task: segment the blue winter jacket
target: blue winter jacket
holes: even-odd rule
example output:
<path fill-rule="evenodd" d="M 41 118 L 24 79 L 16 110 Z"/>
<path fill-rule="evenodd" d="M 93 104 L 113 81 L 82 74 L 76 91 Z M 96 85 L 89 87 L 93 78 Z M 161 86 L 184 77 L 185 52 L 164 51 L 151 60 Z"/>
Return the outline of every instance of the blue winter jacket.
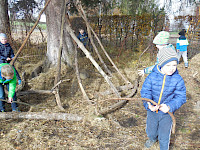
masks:
<path fill-rule="evenodd" d="M 180 75 L 179 76 L 178 71 L 177 69 L 173 75 L 166 75 L 162 74 L 160 70 L 161 69 L 157 64 L 153 69 L 152 71 L 153 72 L 148 75 L 143 84 L 141 92 L 141 97 L 150 99 L 158 103 L 160 95 L 162 94 L 161 101 L 160 99 L 160 104 L 165 104 L 170 107 L 170 112 L 174 112 L 178 109 L 185 103 L 186 103 L 186 88 L 184 82 L 184 81 Z M 146 101 L 143 101 L 144 106 L 146 110 L 151 111 L 148 107 L 148 105 Z M 158 113 L 163 113 L 163 112 L 159 110 Z M 162 88 L 163 87 L 164 88 L 162 93 L 161 94 Z"/>
<path fill-rule="evenodd" d="M 88 41 L 86 40 L 88 40 L 88 36 L 86 32 L 85 32 L 82 34 L 78 33 L 80 34 L 76 37 L 85 45 L 83 46 L 86 46 Z"/>
<path fill-rule="evenodd" d="M 14 53 L 12 48 L 9 43 L 3 44 L 0 42 L 0 64 L 3 63 L 9 63 L 11 62 L 6 60 L 9 56 L 9 58 L 13 58 L 14 57 Z M 16 73 L 18 81 L 19 80 L 21 80 L 21 78 L 18 72 L 14 66 Z"/>
<path fill-rule="evenodd" d="M 0 63 L 10 63 L 6 61 L 8 60 L 6 60 L 9 56 L 9 58 L 13 58 L 14 57 L 14 53 L 12 48 L 9 43 L 3 44 L 0 42 Z"/>
<path fill-rule="evenodd" d="M 189 44 L 189 43 L 185 36 L 181 35 L 177 40 L 176 47 L 177 50 L 183 51 L 187 51 L 187 47 Z"/>

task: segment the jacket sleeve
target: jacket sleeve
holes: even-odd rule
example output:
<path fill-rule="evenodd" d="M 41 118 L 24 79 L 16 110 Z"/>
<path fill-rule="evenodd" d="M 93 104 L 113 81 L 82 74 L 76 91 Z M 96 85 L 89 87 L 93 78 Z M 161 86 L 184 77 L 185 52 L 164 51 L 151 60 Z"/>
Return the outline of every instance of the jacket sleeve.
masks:
<path fill-rule="evenodd" d="M 159 63 L 158 58 L 158 56 L 155 64 L 156 65 L 153 65 L 144 69 L 144 73 L 146 74 L 150 74 L 155 66 Z"/>
<path fill-rule="evenodd" d="M 180 46 L 179 39 L 177 39 L 176 48 L 178 51 L 180 48 Z"/>
<path fill-rule="evenodd" d="M 175 95 L 174 98 L 167 103 L 165 104 L 168 105 L 170 108 L 169 112 L 170 110 L 170 112 L 174 112 L 178 109 L 185 103 L 186 103 L 186 88 L 184 82 L 184 81 L 181 77 L 181 80 L 177 82 L 176 89 L 174 92 Z"/>
<path fill-rule="evenodd" d="M 151 76 L 150 75 L 148 76 L 147 77 L 144 82 L 140 93 L 141 93 L 141 97 L 144 98 L 152 99 L 152 87 L 151 80 Z M 143 101 L 143 104 L 146 110 L 149 110 L 148 105 L 146 101 Z"/>
<path fill-rule="evenodd" d="M 12 97 L 14 96 L 17 82 L 16 74 L 13 79 L 9 82 L 9 90 L 8 97 L 14 98 Z"/>
<path fill-rule="evenodd" d="M 10 48 L 10 58 L 13 58 L 15 56 L 13 50 L 11 46 Z"/>
<path fill-rule="evenodd" d="M 6 59 L 7 58 L 3 55 L 2 50 L 3 47 L 0 46 L 0 63 L 4 63 L 4 62 Z"/>

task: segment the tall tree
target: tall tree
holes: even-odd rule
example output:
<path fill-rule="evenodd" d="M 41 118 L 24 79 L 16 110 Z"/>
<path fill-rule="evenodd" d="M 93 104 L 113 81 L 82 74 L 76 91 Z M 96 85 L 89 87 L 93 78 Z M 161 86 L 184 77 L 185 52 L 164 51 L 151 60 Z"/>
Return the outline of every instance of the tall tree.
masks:
<path fill-rule="evenodd" d="M 54 65 L 58 63 L 57 62 L 60 41 L 59 36 L 60 38 L 62 13 L 64 8 L 63 3 L 64 5 L 64 0 L 58 0 L 60 1 L 54 0 L 52 0 L 49 4 L 47 8 L 45 13 L 46 15 L 47 33 L 47 58 L 50 63 L 50 64 Z M 72 40 L 65 28 L 64 28 L 63 39 L 62 59 L 62 61 L 66 62 L 69 66 L 71 66 L 73 65 L 74 57 L 74 46 L 72 42 Z M 67 21 L 65 21 L 65 25 L 63 26 L 65 27 L 67 23 Z"/>
<path fill-rule="evenodd" d="M 8 1 L 6 0 L 0 0 L 0 32 L 6 33 L 9 37 L 10 34 L 10 27 L 8 13 Z"/>

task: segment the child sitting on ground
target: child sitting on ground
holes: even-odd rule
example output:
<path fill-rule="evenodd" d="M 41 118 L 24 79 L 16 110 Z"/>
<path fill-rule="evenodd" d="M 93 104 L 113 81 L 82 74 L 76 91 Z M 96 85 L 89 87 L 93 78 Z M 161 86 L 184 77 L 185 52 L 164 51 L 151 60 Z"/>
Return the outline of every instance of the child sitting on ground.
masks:
<path fill-rule="evenodd" d="M 144 106 L 147 111 L 146 132 L 149 139 L 145 142 L 145 147 L 150 148 L 158 139 L 160 147 L 160 150 L 168 150 L 169 148 L 171 128 L 172 128 L 172 120 L 170 116 L 167 112 L 171 112 L 173 113 L 183 105 L 186 101 L 186 88 L 184 82 L 182 78 L 178 73 L 177 68 L 178 59 L 177 54 L 171 47 L 166 47 L 161 49 L 158 54 L 158 59 L 159 63 L 153 68 L 152 72 L 148 75 L 143 84 L 141 92 L 141 97 L 150 99 L 156 102 L 158 105 L 154 106 L 149 102 L 143 102 Z"/>
<path fill-rule="evenodd" d="M 16 71 L 15 71 L 14 67 L 7 63 L 1 63 L 0 66 L 0 110 L 1 112 L 5 112 L 5 102 L 3 101 L 1 101 L 1 99 L 5 99 L 4 85 L 6 85 L 6 86 L 8 90 L 8 103 L 11 103 L 12 111 L 19 111 L 18 108 L 17 102 L 16 104 L 15 102 L 17 99 L 15 91 L 16 87 L 17 79 L 16 75 Z"/>
<path fill-rule="evenodd" d="M 8 42 L 7 44 L 7 38 L 6 34 L 2 33 L 0 33 L 0 63 L 10 63 L 13 57 L 14 57 L 14 53 L 12 48 Z M 21 79 L 19 74 L 17 70 L 15 68 L 18 81 L 18 84 L 21 84 Z"/>

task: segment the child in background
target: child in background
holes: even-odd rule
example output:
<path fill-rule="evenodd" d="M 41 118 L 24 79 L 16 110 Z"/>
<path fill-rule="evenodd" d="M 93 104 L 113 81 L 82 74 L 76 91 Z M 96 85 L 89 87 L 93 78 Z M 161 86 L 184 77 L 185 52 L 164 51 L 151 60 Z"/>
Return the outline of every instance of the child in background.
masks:
<path fill-rule="evenodd" d="M 156 48 L 157 47 L 159 51 L 163 49 L 161 48 L 170 48 L 174 49 L 175 52 L 175 49 L 173 45 L 168 43 L 170 34 L 168 34 L 170 33 L 166 31 L 162 31 L 160 32 L 159 32 L 157 36 L 154 38 L 153 43 L 156 44 Z M 141 76 L 144 76 L 144 74 L 148 74 L 152 72 L 152 70 L 155 66 L 156 64 L 160 63 L 158 61 L 158 57 L 156 62 L 155 65 L 151 66 L 146 68 L 142 70 L 138 70 L 138 74 Z"/>
<path fill-rule="evenodd" d="M 14 56 L 14 53 L 12 48 L 8 42 L 7 44 L 7 38 L 6 34 L 2 33 L 0 33 L 0 63 L 10 63 L 10 62 Z M 18 81 L 19 86 L 21 83 L 21 79 L 19 74 L 17 70 L 15 68 Z"/>
<path fill-rule="evenodd" d="M 85 46 L 85 48 L 88 42 L 88 34 L 83 30 L 85 29 L 80 28 L 79 31 L 79 35 L 77 37 L 83 44 Z"/>
<path fill-rule="evenodd" d="M 11 103 L 12 111 L 14 112 L 19 111 L 18 108 L 17 102 L 16 104 L 15 102 L 17 99 L 15 91 L 17 80 L 16 73 L 14 67 L 7 63 L 1 63 L 0 66 L 0 99 L 5 99 L 4 85 L 6 85 L 6 86 L 8 90 L 8 103 Z M 5 112 L 5 102 L 0 100 L 0 110 L 1 112 Z"/>
<path fill-rule="evenodd" d="M 185 36 L 186 31 L 185 29 L 181 29 L 183 30 L 179 32 L 180 37 L 177 39 L 176 47 L 178 54 L 178 60 L 180 60 L 181 56 L 183 57 L 183 61 L 184 61 L 185 68 L 188 68 L 188 64 L 187 51 L 187 47 L 189 44 L 187 38 Z"/>
<path fill-rule="evenodd" d="M 178 73 L 177 68 L 178 60 L 177 53 L 171 47 L 166 47 L 159 51 L 158 55 L 158 59 L 159 63 L 153 68 L 152 72 L 148 75 L 143 84 L 141 92 L 141 97 L 150 99 L 156 102 L 158 105 L 155 106 L 149 102 L 143 102 L 144 106 L 147 111 L 146 131 L 148 138 L 145 144 L 145 148 L 150 148 L 158 139 L 160 147 L 160 150 L 169 150 L 170 137 L 172 125 L 172 120 L 170 116 L 167 112 L 171 112 L 173 113 L 183 105 L 186 101 L 186 88 L 184 82 L 182 78 Z"/>

